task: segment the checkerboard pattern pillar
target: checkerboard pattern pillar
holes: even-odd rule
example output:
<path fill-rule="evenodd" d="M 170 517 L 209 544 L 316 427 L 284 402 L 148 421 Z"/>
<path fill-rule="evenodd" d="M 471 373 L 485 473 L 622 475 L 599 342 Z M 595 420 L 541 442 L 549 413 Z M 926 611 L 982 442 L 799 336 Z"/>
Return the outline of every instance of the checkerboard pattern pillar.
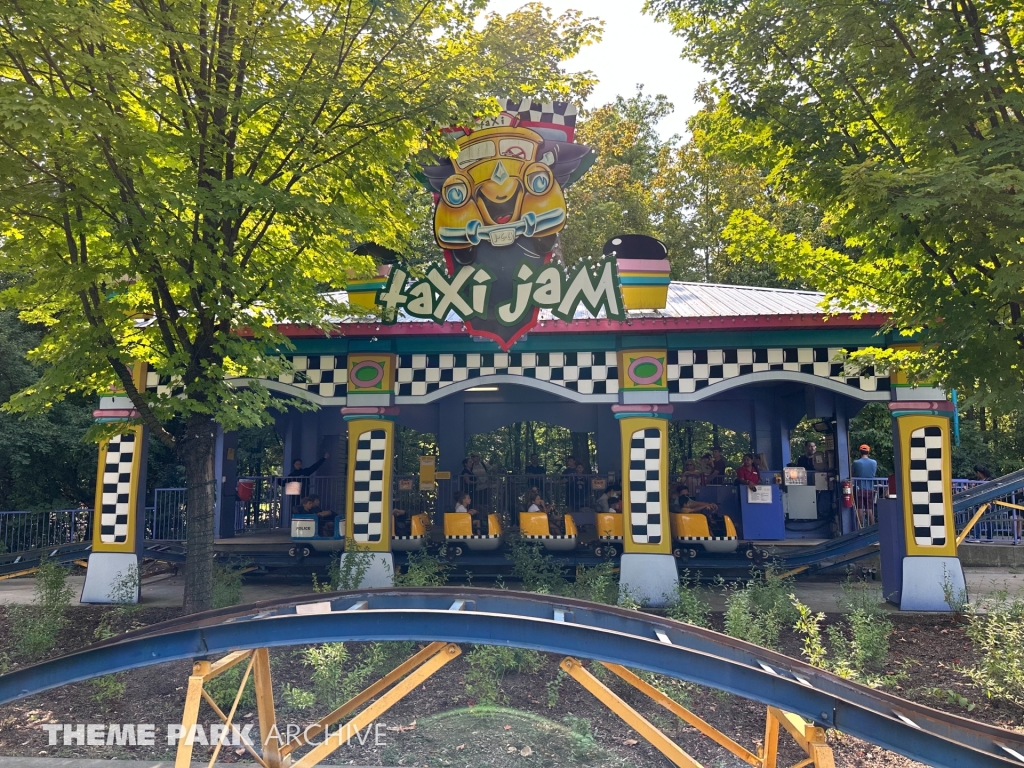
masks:
<path fill-rule="evenodd" d="M 144 428 L 140 425 L 130 427 L 124 432 L 100 444 L 93 530 L 93 552 L 136 552 L 137 515 L 141 461 L 144 453 L 142 444 Z"/>
<path fill-rule="evenodd" d="M 389 419 L 354 419 L 347 422 L 349 431 L 346 533 L 346 539 L 355 541 L 361 550 L 369 551 L 390 552 L 392 527 L 391 512 L 394 454 L 394 423 Z"/>
<path fill-rule="evenodd" d="M 899 462 L 907 555 L 956 556 L 956 533 L 952 506 L 950 420 L 944 415 L 904 414 L 895 416 L 895 430 L 898 438 Z"/>
<path fill-rule="evenodd" d="M 671 554 L 671 542 L 668 500 L 668 448 L 667 429 L 669 423 L 666 419 L 628 416 L 619 419 L 622 444 L 623 474 L 624 553 Z"/>

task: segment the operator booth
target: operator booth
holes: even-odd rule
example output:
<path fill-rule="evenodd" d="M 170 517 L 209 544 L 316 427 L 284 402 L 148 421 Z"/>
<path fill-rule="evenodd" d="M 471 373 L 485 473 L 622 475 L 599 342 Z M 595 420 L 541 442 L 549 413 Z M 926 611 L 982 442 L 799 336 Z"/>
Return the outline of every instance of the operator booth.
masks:
<path fill-rule="evenodd" d="M 556 252 L 567 214 L 564 192 L 594 165 L 594 150 L 575 141 L 576 110 L 571 104 L 503 101 L 501 113 L 474 126 L 451 129 L 456 151 L 425 164 L 417 177 L 435 198 L 434 236 L 444 258 L 424 271 L 409 269 L 395 254 L 371 244 L 360 249 L 366 269 L 328 298 L 364 312 L 332 321 L 333 331 L 286 324 L 288 373 L 258 383 L 282 398 L 303 398 L 316 410 L 286 409 L 275 422 L 284 442 L 284 466 L 328 454 L 333 458 L 316 476 L 293 482 L 337 515 L 333 537 L 298 511 L 298 496 L 284 496 L 284 482 L 235 481 L 231 435 L 224 434 L 217 532 L 224 540 L 244 532 L 249 520 L 288 533 L 294 521 L 293 551 L 340 551 L 351 543 L 374 558 L 363 586 L 390 584 L 394 553 L 446 540 L 461 551 L 499 558 L 510 528 L 555 552 L 581 548 L 588 527 L 600 552 L 619 558 L 622 591 L 658 605 L 677 585 L 679 555 L 762 552 L 794 539 L 823 539 L 851 531 L 858 523 L 843 505 L 842 484 L 850 479 L 849 420 L 870 402 L 913 401 L 916 391 L 885 371 L 850 367 L 847 356 L 860 348 L 892 346 L 898 337 L 881 313 L 823 315 L 820 293 L 671 281 L 666 246 L 650 237 L 626 234 L 612 238 L 593 258 L 567 266 Z M 564 520 L 527 514 L 530 478 L 459 479 L 468 438 L 523 421 L 540 421 L 593 435 L 597 450 L 585 492 L 621 484 L 618 508 L 588 516 L 567 497 Z M 683 420 L 709 422 L 750 436 L 750 452 L 761 459 L 758 483 L 702 486 L 696 500 L 716 505 L 719 513 L 670 512 L 670 423 Z M 103 511 L 92 558 L 137 558 L 133 524 L 119 525 L 136 498 L 107 488 L 118 466 L 103 475 L 96 506 Z M 438 450 L 418 478 L 395 478 L 395 439 L 398 426 L 434 434 Z M 804 417 L 821 424 L 823 451 L 813 457 L 813 469 L 792 466 L 791 432 Z M 936 556 L 960 574 L 954 550 L 925 542 L 915 521 L 908 529 L 907 558 Z M 398 501 L 409 497 L 402 483 L 431 496 L 432 509 L 403 510 Z M 914 439 L 898 445 L 905 467 L 915 467 Z M 100 454 L 125 456 L 130 431 Z M 136 372 L 151 391 L 169 388 L 143 368 Z M 935 504 L 930 530 L 952 516 Z M 925 519 L 916 499 L 907 519 Z M 453 497 L 455 490 L 469 494 L 468 507 Z M 105 594 L 103 584 L 87 584 L 90 594 Z M 952 496 L 946 475 L 937 490 Z"/>

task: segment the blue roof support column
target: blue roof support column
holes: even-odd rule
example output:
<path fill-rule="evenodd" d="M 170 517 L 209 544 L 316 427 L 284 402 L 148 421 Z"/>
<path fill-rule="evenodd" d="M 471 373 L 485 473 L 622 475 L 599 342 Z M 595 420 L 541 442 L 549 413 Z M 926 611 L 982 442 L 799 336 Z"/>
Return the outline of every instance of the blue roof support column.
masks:
<path fill-rule="evenodd" d="M 845 398 L 836 396 L 835 401 L 835 414 L 836 426 L 835 443 L 836 465 L 840 480 L 848 479 L 851 475 L 851 465 L 849 435 L 849 420 Z"/>
<path fill-rule="evenodd" d="M 283 474 L 287 475 L 294 460 L 295 450 L 294 432 L 295 430 L 295 415 L 290 409 L 289 412 L 283 415 L 278 422 L 278 429 L 282 435 L 283 443 Z"/>
<path fill-rule="evenodd" d="M 466 443 L 465 420 L 465 409 L 462 395 L 459 394 L 442 399 L 439 404 L 437 441 L 440 455 L 438 469 L 451 472 L 453 479 L 457 478 L 462 468 L 462 461 L 465 457 Z"/>
<path fill-rule="evenodd" d="M 237 462 L 236 458 L 238 435 L 236 431 L 225 432 L 220 428 L 218 436 L 218 464 L 217 475 L 219 479 L 218 487 L 219 491 L 217 504 L 218 516 L 216 531 L 216 538 L 229 538 L 235 535 L 235 511 L 237 499 Z"/>
<path fill-rule="evenodd" d="M 597 428 L 596 432 L 597 454 L 597 471 L 601 473 L 614 472 L 617 479 L 621 480 L 621 465 L 622 467 L 620 428 L 614 415 L 609 409 L 597 406 Z"/>
<path fill-rule="evenodd" d="M 753 400 L 752 409 L 750 437 L 753 450 L 755 454 L 764 453 L 768 466 L 761 469 L 779 470 L 783 465 L 778 438 L 780 417 L 772 390 L 757 391 Z"/>

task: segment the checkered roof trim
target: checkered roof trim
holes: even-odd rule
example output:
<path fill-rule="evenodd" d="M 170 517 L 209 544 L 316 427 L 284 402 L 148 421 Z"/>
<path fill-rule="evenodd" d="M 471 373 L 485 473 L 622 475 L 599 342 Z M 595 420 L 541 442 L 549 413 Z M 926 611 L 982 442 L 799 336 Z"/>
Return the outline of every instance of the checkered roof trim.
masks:
<path fill-rule="evenodd" d="M 915 541 L 918 546 L 945 546 L 947 532 L 945 494 L 946 482 L 944 478 L 942 429 L 937 426 L 919 428 L 911 433 L 910 450 L 910 478 L 912 511 Z"/>
<path fill-rule="evenodd" d="M 347 355 L 295 355 L 288 358 L 294 369 L 294 373 L 286 373 L 279 376 L 278 381 L 326 398 L 345 398 L 347 393 Z"/>
<path fill-rule="evenodd" d="M 129 530 L 130 498 L 133 465 L 136 446 L 135 433 L 132 432 L 110 438 L 108 443 L 103 478 L 100 540 L 105 543 L 120 544 L 127 542 Z"/>
<path fill-rule="evenodd" d="M 778 348 L 702 349 L 668 351 L 668 376 L 670 393 L 691 393 L 725 380 L 754 373 L 772 371 L 788 371 L 805 373 L 845 384 L 866 392 L 889 391 L 890 379 L 869 368 L 856 375 L 847 375 L 842 359 L 847 353 L 856 351 L 857 347 L 788 347 Z"/>
<path fill-rule="evenodd" d="M 601 352 L 411 354 L 400 355 L 397 370 L 398 396 L 421 396 L 429 394 L 453 383 L 496 374 L 516 375 L 549 382 L 586 395 L 616 394 L 618 390 L 618 370 L 615 352 Z"/>

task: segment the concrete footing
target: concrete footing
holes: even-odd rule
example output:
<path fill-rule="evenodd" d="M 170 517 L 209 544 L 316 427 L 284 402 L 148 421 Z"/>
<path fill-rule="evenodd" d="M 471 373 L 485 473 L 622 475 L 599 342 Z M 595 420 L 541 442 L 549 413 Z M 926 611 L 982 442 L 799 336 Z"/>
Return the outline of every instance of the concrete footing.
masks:
<path fill-rule="evenodd" d="M 957 557 L 908 556 L 903 558 L 903 576 L 900 609 L 906 611 L 949 612 L 953 609 L 947 599 L 946 590 L 950 593 L 949 598 L 955 602 L 967 603 L 966 581 L 960 561 Z"/>
<path fill-rule="evenodd" d="M 663 606 L 672 600 L 678 588 L 678 573 L 675 557 L 669 554 L 650 554 L 626 553 L 621 556 L 620 567 L 620 583 L 619 590 L 620 600 L 627 599 L 638 602 L 646 606 L 657 607 Z"/>
<path fill-rule="evenodd" d="M 363 552 L 353 553 L 345 552 L 340 555 L 340 564 L 343 574 L 347 571 L 354 574 L 358 570 L 362 570 L 364 562 L 367 563 L 361 577 L 357 588 L 364 589 L 382 587 L 389 587 L 394 585 L 394 567 L 393 554 L 389 552 Z"/>
<path fill-rule="evenodd" d="M 131 604 L 139 601 L 140 583 L 139 558 L 133 553 L 94 552 L 89 555 L 86 576 L 80 600 L 81 603 L 107 604 L 128 602 L 125 594 L 120 594 L 129 579 L 134 579 L 137 586 Z"/>

